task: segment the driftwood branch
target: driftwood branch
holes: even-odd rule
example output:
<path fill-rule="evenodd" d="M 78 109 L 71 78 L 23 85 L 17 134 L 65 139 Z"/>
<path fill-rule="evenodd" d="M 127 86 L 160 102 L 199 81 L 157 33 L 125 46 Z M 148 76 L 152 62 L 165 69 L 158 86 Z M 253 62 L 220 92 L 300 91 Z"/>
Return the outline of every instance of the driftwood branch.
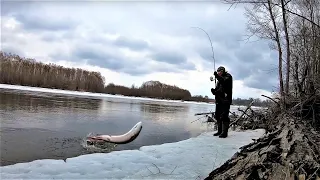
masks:
<path fill-rule="evenodd" d="M 244 113 L 241 114 L 236 120 L 231 123 L 230 122 L 230 127 L 239 121 L 246 112 L 246 111 L 250 109 L 254 101 L 253 99 L 251 102 L 247 107 L 244 112 Z"/>
<path fill-rule="evenodd" d="M 205 113 L 196 113 L 195 116 L 202 115 L 210 115 L 211 114 L 212 115 L 216 113 L 214 112 L 207 112 Z"/>
<path fill-rule="evenodd" d="M 238 109 L 238 111 L 242 112 L 244 116 L 245 115 L 248 116 L 249 118 L 249 116 L 246 112 L 245 110 Z"/>
<path fill-rule="evenodd" d="M 215 118 L 208 116 L 206 117 L 208 118 L 206 122 L 217 122 Z"/>
<path fill-rule="evenodd" d="M 206 116 L 203 116 L 191 122 L 192 123 L 193 123 L 205 117 L 208 117 L 208 115 L 204 115 Z"/>

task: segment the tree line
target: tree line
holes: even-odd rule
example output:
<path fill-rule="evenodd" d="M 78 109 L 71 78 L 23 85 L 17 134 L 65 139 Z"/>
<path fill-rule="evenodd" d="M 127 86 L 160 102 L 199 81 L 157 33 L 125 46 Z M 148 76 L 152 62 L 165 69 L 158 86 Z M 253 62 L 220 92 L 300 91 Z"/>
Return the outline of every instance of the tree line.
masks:
<path fill-rule="evenodd" d="M 98 72 L 93 72 L 77 68 L 68 68 L 60 66 L 53 64 L 46 64 L 39 62 L 37 62 L 33 59 L 27 58 L 23 58 L 17 55 L 7 53 L 0 51 L 0 83 L 17 85 L 38 87 L 49 88 L 53 88 L 67 90 L 80 91 L 99 92 L 103 92 L 104 88 L 104 77 Z"/>
<path fill-rule="evenodd" d="M 148 81 L 143 83 L 140 87 L 136 87 L 132 84 L 131 88 L 126 86 L 116 85 L 112 83 L 108 84 L 105 88 L 105 92 L 109 94 L 119 94 L 127 96 L 143 97 L 156 98 L 166 99 L 177 100 L 194 100 L 194 96 L 193 98 L 188 90 L 179 88 L 180 87 L 165 84 L 158 81 Z M 202 98 L 202 99 L 198 98 L 198 101 L 203 101 L 206 99 Z"/>
<path fill-rule="evenodd" d="M 247 98 L 249 99 L 235 98 L 237 99 L 233 99 L 233 104 L 236 105 L 248 106 L 252 101 L 254 101 L 253 105 L 256 106 L 262 107 L 266 107 L 272 104 L 272 101 L 268 99 L 264 100 L 262 100 L 258 98 Z"/>

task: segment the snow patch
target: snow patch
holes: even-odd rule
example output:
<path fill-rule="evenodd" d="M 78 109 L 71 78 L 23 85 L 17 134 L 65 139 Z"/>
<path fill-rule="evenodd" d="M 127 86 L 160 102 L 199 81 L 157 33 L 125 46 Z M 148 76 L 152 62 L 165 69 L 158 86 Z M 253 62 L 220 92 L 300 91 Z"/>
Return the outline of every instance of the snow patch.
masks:
<path fill-rule="evenodd" d="M 193 138 L 173 143 L 169 143 L 158 145 L 146 146 L 142 147 L 138 150 L 133 150 L 115 151 L 108 153 L 99 153 L 84 155 L 72 158 L 68 158 L 65 162 L 62 160 L 53 160 L 49 159 L 32 161 L 28 163 L 20 163 L 12 165 L 0 167 L 1 175 L 1 179 L 15 179 L 19 178 L 24 179 L 105 179 L 198 179 L 203 179 L 215 168 L 219 166 L 234 155 L 238 151 L 240 147 L 249 143 L 263 135 L 265 131 L 260 129 L 241 132 L 231 131 L 226 139 L 212 136 L 213 132 L 207 132 Z"/>

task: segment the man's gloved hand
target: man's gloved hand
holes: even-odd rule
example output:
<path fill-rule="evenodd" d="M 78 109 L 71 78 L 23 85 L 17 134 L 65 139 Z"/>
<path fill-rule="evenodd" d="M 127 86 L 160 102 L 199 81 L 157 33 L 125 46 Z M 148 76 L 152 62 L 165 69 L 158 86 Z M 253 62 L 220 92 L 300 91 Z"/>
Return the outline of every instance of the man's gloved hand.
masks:
<path fill-rule="evenodd" d="M 214 75 L 217 79 L 218 75 L 218 74 L 215 70 Z"/>
<path fill-rule="evenodd" d="M 211 91 L 214 96 L 216 92 L 217 91 L 213 88 L 211 88 Z"/>
<path fill-rule="evenodd" d="M 213 81 L 214 79 L 211 75 L 210 77 L 210 81 Z"/>

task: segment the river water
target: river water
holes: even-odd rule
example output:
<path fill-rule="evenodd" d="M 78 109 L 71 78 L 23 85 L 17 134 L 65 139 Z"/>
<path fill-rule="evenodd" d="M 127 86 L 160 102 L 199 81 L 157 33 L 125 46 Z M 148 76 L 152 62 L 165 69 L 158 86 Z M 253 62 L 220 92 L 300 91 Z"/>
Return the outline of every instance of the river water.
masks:
<path fill-rule="evenodd" d="M 81 141 L 90 133 L 117 135 L 125 133 L 133 127 L 137 122 L 142 121 L 143 128 L 139 136 L 131 143 L 116 146 L 113 150 L 118 150 L 137 149 L 142 146 L 160 144 L 179 141 L 194 137 L 205 131 L 212 129 L 210 125 L 198 121 L 191 123 L 199 117 L 193 115 L 199 112 L 208 112 L 214 110 L 214 104 L 208 104 L 158 101 L 135 99 L 130 98 L 104 97 L 82 97 L 76 96 L 18 90 L 0 89 L 0 114 L 1 126 L 0 130 L 1 144 L 1 166 L 13 164 L 21 162 L 28 162 L 39 159 L 64 159 L 85 154 L 92 153 L 81 146 Z"/>

